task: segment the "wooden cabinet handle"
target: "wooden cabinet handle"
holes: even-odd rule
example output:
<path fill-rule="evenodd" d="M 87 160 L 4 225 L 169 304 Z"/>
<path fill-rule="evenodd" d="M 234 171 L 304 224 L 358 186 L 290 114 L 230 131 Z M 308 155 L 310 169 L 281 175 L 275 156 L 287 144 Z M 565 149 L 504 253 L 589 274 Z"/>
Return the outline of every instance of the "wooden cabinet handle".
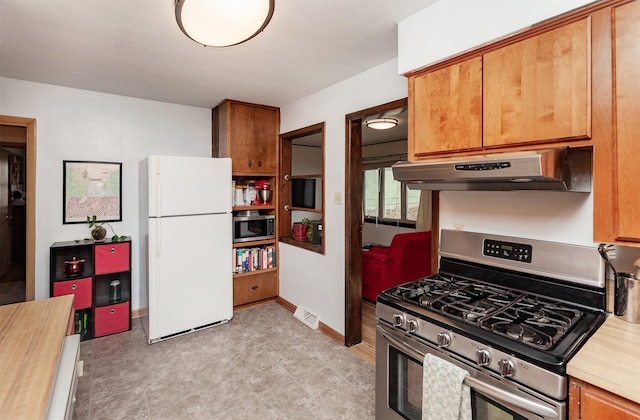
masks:
<path fill-rule="evenodd" d="M 252 165 L 252 160 L 248 160 L 248 166 L 251 167 Z"/>
<path fill-rule="evenodd" d="M 262 165 L 262 163 L 260 159 L 258 162 L 258 166 L 261 167 Z"/>
<path fill-rule="evenodd" d="M 253 285 L 251 289 L 253 290 L 257 290 L 258 289 L 258 285 Z"/>

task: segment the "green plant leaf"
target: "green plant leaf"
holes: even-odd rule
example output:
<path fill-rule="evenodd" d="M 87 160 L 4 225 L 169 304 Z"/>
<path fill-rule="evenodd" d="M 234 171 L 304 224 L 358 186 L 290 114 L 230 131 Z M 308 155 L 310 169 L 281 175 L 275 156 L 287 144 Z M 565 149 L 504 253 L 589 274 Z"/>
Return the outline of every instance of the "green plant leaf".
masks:
<path fill-rule="evenodd" d="M 94 215 L 91 217 L 87 216 L 87 222 L 89 226 L 89 228 L 93 228 L 95 226 L 102 226 L 102 224 L 98 224 L 97 221 L 97 217 L 98 216 Z"/>

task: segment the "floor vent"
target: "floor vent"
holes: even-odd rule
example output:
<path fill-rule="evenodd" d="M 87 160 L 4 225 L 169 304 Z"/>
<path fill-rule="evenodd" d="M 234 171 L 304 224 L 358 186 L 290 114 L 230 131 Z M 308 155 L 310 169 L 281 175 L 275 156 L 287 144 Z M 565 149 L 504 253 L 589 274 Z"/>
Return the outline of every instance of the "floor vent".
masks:
<path fill-rule="evenodd" d="M 306 310 L 298 306 L 294 313 L 294 317 L 312 329 L 317 329 L 319 321 L 317 316 Z"/>

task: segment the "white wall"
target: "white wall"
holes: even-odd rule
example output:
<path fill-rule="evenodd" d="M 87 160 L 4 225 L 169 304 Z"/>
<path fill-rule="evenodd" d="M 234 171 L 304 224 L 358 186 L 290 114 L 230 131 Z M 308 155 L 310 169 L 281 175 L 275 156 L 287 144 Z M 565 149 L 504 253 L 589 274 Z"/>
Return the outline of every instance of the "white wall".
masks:
<path fill-rule="evenodd" d="M 297 176 L 306 175 L 322 175 L 322 147 L 317 147 L 294 145 L 293 144 L 291 152 L 292 156 L 291 160 L 292 162 L 291 175 Z"/>
<path fill-rule="evenodd" d="M 407 82 L 405 78 L 397 75 L 397 61 L 394 59 L 300 100 L 281 108 L 281 132 L 284 133 L 325 121 L 325 221 L 323 228 L 325 247 L 324 255 L 285 244 L 280 244 L 280 294 L 283 298 L 316 314 L 322 322 L 344 335 L 344 289 L 345 285 L 344 242 L 345 139 L 345 115 L 354 112 L 402 98 L 407 96 Z M 334 202 L 335 194 L 339 195 L 340 205 Z"/>
<path fill-rule="evenodd" d="M 132 254 L 133 309 L 139 309 L 139 288 L 138 187 L 138 162 L 149 154 L 211 156 L 211 115 L 208 109 L 183 106 L 4 78 L 0 78 L 0 114 L 36 119 L 37 162 L 36 167 L 36 250 L 35 299 L 49 297 L 49 247 L 54 242 L 81 239 L 89 236 L 89 230 L 86 224 L 62 225 L 63 160 L 85 160 L 122 162 L 123 179 L 122 221 L 111 224 L 118 234 L 131 236 L 133 241 Z"/>
<path fill-rule="evenodd" d="M 395 234 L 415 232 L 416 230 L 412 228 L 407 228 L 396 226 L 392 226 L 373 223 L 364 223 L 362 229 L 362 244 L 372 243 L 389 246 Z"/>
<path fill-rule="evenodd" d="M 394 162 L 400 160 L 407 160 L 407 139 L 364 146 L 362 148 L 363 166 L 372 163 L 383 162 L 381 161 Z"/>
<path fill-rule="evenodd" d="M 399 23 L 398 28 L 399 47 L 398 52 L 398 72 L 402 74 L 429 65 L 522 29 L 544 20 L 592 2 L 594 0 L 441 0 Z"/>
<path fill-rule="evenodd" d="M 498 234 L 593 246 L 593 205 L 592 194 L 536 191 L 480 192 L 449 192 L 440 192 L 440 229 L 453 229 L 458 225 L 463 225 L 463 230 Z"/>

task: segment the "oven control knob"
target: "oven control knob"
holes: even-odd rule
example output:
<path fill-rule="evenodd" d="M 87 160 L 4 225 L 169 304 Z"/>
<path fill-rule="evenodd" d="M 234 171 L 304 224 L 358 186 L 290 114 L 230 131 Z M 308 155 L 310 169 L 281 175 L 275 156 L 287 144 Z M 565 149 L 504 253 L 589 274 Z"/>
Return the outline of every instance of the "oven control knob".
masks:
<path fill-rule="evenodd" d="M 491 360 L 491 353 L 486 349 L 478 349 L 475 351 L 476 361 L 479 366 L 486 366 L 490 364 Z"/>
<path fill-rule="evenodd" d="M 515 375 L 516 370 L 516 366 L 514 362 L 512 360 L 508 359 L 503 359 L 499 360 L 498 365 L 501 376 L 506 377 L 511 377 Z"/>
<path fill-rule="evenodd" d="M 405 319 L 404 315 L 400 313 L 397 313 L 393 315 L 393 325 L 397 327 L 403 326 Z"/>
<path fill-rule="evenodd" d="M 437 343 L 438 347 L 448 347 L 451 343 L 451 335 L 445 332 L 442 332 L 437 334 Z"/>
<path fill-rule="evenodd" d="M 410 319 L 407 322 L 407 331 L 411 333 L 415 333 L 418 329 L 418 324 L 416 320 Z"/>

